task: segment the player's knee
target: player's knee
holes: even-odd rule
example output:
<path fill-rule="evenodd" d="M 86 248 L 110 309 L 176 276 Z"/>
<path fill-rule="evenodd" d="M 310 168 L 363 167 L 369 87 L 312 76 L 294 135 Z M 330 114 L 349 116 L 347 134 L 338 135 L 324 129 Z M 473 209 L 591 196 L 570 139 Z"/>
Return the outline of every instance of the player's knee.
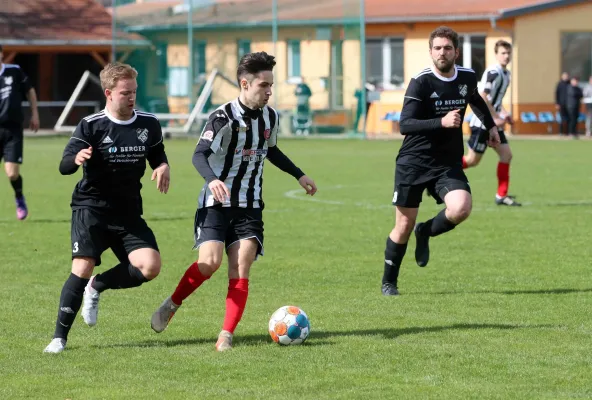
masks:
<path fill-rule="evenodd" d="M 217 254 L 209 254 L 204 256 L 200 255 L 198 263 L 201 272 L 206 275 L 211 275 L 219 269 L 222 263 L 222 257 Z"/>
<path fill-rule="evenodd" d="M 415 219 L 409 218 L 399 218 L 397 221 L 394 229 L 395 233 L 396 233 L 400 236 L 409 237 L 412 232 L 414 228 L 416 221 Z"/>
<path fill-rule="evenodd" d="M 468 218 L 471 214 L 472 208 L 471 202 L 467 201 L 448 207 L 448 211 L 447 216 L 452 223 L 458 224 L 462 222 Z"/>
<path fill-rule="evenodd" d="M 513 155 L 510 149 L 508 147 L 507 151 L 503 151 L 500 155 L 500 162 L 509 164 L 511 162 Z"/>
<path fill-rule="evenodd" d="M 18 179 L 19 175 L 19 171 L 17 170 L 7 170 L 6 172 L 7 176 L 10 181 L 15 181 Z"/>
<path fill-rule="evenodd" d="M 471 154 L 465 157 L 465 161 L 467 165 L 467 167 L 475 167 L 480 164 L 481 158 L 472 154 Z"/>
<path fill-rule="evenodd" d="M 93 258 L 85 257 L 77 257 L 73 259 L 72 266 L 72 273 L 77 276 L 82 278 L 89 279 L 92 275 L 93 270 L 95 265 L 95 261 Z"/>
<path fill-rule="evenodd" d="M 142 273 L 147 280 L 151 280 L 157 277 L 159 274 L 161 270 L 161 263 L 160 259 L 152 262 L 148 263 L 144 269 L 142 269 Z"/>

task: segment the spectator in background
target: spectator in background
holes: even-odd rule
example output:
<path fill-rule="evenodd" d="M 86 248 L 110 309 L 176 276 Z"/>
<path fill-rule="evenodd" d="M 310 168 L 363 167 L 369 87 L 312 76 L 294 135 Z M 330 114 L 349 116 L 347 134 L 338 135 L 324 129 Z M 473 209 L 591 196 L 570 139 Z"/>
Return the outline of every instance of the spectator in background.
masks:
<path fill-rule="evenodd" d="M 358 132 L 358 128 L 360 120 L 363 114 L 364 103 L 362 105 L 362 89 L 357 89 L 354 95 L 357 100 L 357 105 L 356 116 L 353 128 L 354 128 L 354 132 Z M 364 127 L 365 127 L 370 106 L 372 102 L 370 99 L 370 92 L 376 90 L 376 86 L 370 83 L 366 83 L 364 86 L 365 94 L 365 110 L 366 110 L 365 114 Z"/>
<path fill-rule="evenodd" d="M 562 72 L 561 79 L 557 85 L 556 89 L 555 98 L 556 109 L 560 112 L 561 121 L 559 123 L 559 134 L 564 135 L 568 133 L 568 115 L 566 103 L 567 101 L 567 90 L 570 84 L 570 75 L 566 72 Z"/>
<path fill-rule="evenodd" d="M 581 103 L 583 96 L 582 90 L 579 86 L 579 78 L 575 76 L 571 78 L 570 85 L 567 90 L 567 96 L 566 103 L 568 115 L 568 133 L 574 137 L 574 138 L 578 138 L 577 125 Z"/>
<path fill-rule="evenodd" d="M 586 105 L 586 136 L 588 137 L 592 136 L 592 76 L 590 76 L 588 84 L 584 87 L 583 94 L 584 98 L 583 100 Z"/>

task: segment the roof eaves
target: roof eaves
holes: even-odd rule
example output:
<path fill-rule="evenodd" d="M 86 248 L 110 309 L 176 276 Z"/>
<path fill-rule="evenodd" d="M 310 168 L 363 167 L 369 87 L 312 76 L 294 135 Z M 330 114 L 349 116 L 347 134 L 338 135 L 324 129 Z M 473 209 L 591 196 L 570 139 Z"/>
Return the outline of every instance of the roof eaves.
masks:
<path fill-rule="evenodd" d="M 445 22 L 468 21 L 476 21 L 489 20 L 493 17 L 497 17 L 499 14 L 462 14 L 458 15 L 427 15 L 405 16 L 381 17 L 368 17 L 365 19 L 366 23 L 403 23 L 426 22 Z"/>
<path fill-rule="evenodd" d="M 589 0 L 553 0 L 531 5 L 512 8 L 503 9 L 499 10 L 499 18 L 511 18 L 533 13 L 545 11 L 553 9 L 558 7 L 562 7 L 584 3 L 591 1 Z"/>
<path fill-rule="evenodd" d="M 278 21 L 278 27 L 311 26 L 351 25 L 359 25 L 359 18 L 349 18 L 333 19 L 303 20 L 282 20 Z M 240 22 L 234 22 L 214 24 L 210 24 L 194 23 L 192 27 L 195 30 L 241 29 L 248 28 L 272 27 L 272 21 L 244 21 Z M 163 25 L 131 25 L 124 28 L 128 32 L 153 32 L 172 31 L 187 30 L 187 24 L 167 24 Z"/>
<path fill-rule="evenodd" d="M 136 40 L 118 39 L 114 41 L 106 39 L 99 39 L 79 40 L 75 39 L 71 40 L 66 39 L 62 40 L 58 39 L 6 39 L 0 38 L 1 44 L 8 46 L 53 46 L 72 46 L 105 45 L 110 45 L 114 44 L 119 45 L 151 46 L 151 42 L 147 40 Z"/>

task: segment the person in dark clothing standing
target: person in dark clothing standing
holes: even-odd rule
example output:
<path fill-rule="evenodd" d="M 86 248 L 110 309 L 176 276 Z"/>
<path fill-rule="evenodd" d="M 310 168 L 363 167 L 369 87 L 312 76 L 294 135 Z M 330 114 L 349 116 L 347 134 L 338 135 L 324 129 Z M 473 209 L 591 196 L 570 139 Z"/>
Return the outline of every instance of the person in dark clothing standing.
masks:
<path fill-rule="evenodd" d="M 557 111 L 559 111 L 561 119 L 559 122 L 559 134 L 564 135 L 568 133 L 568 115 L 566 103 L 567 99 L 567 90 L 570 84 L 570 75 L 566 72 L 562 72 L 561 79 L 557 85 L 555 95 L 555 102 Z"/>
<path fill-rule="evenodd" d="M 577 125 L 579 116 L 580 108 L 581 101 L 583 97 L 583 92 L 579 85 L 579 77 L 572 77 L 569 85 L 567 89 L 566 104 L 567 111 L 568 115 L 568 133 L 574 137 L 574 138 L 578 138 Z"/>
<path fill-rule="evenodd" d="M 30 103 L 31 111 L 30 129 L 36 132 L 39 127 L 39 118 L 36 93 L 27 76 L 18 65 L 3 63 L 3 50 L 0 44 L 0 162 L 4 159 L 4 169 L 15 192 L 16 211 L 17 219 L 24 220 L 29 213 L 23 192 L 23 181 L 20 171 L 20 167 L 23 162 L 23 143 L 24 139 L 23 128 L 24 117 L 21 104 L 26 99 Z"/>

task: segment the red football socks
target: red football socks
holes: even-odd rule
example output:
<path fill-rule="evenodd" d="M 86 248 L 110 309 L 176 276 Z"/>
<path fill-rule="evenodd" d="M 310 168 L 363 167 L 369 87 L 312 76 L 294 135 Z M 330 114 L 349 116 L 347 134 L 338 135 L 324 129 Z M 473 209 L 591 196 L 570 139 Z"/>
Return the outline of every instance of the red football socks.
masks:
<path fill-rule="evenodd" d="M 183 276 L 180 281 L 176 289 L 171 298 L 172 302 L 177 305 L 180 306 L 184 300 L 196 290 L 204 282 L 210 278 L 210 276 L 204 276 L 201 272 L 198 267 L 198 263 L 196 261 L 188 268 Z"/>
<path fill-rule="evenodd" d="M 509 179 L 509 175 L 510 163 L 505 163 L 499 162 L 497 167 L 498 187 L 497 195 L 500 197 L 504 197 L 508 195 Z"/>
<path fill-rule="evenodd" d="M 241 279 L 229 279 L 228 293 L 226 300 L 226 311 L 223 326 L 223 330 L 233 333 L 241 319 L 247 302 L 248 294 L 248 284 L 249 280 L 243 278 Z"/>

